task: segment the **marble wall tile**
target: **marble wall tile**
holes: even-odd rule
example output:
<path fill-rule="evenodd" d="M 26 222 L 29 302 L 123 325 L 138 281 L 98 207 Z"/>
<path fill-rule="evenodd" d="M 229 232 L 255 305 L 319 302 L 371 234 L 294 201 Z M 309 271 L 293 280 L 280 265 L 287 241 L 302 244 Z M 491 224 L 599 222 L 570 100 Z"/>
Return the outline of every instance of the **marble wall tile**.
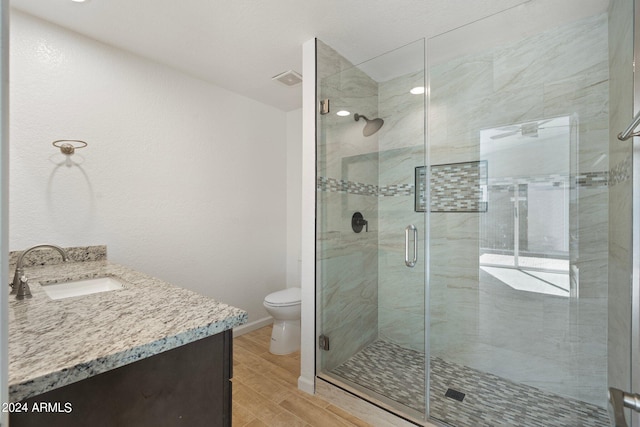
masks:
<path fill-rule="evenodd" d="M 606 75 L 601 81 L 593 82 L 586 78 L 575 78 L 558 82 L 546 83 L 544 89 L 545 117 L 561 116 L 571 110 L 578 124 L 578 141 L 579 146 L 578 169 L 581 173 L 606 170 L 607 166 L 609 124 L 608 111 L 609 101 L 608 103 L 609 83 Z M 604 61 L 601 68 L 606 69 L 607 65 Z"/>
<path fill-rule="evenodd" d="M 429 79 L 430 91 L 428 124 L 429 134 L 429 156 L 431 164 L 456 163 L 477 160 L 479 152 L 478 141 L 478 130 L 487 127 L 486 113 L 492 109 L 491 98 L 493 94 L 493 57 L 490 53 L 459 58 L 445 64 L 441 64 L 429 70 Z"/>
<path fill-rule="evenodd" d="M 419 351 L 424 351 L 425 343 L 425 283 L 424 270 L 420 268 L 422 261 L 414 268 L 407 267 L 404 263 L 404 251 L 400 252 L 393 247 L 390 249 L 380 248 L 378 261 L 379 271 L 379 306 L 378 310 L 379 332 L 379 337 L 405 347 Z M 403 232 L 398 239 L 404 240 Z M 420 239 L 420 246 L 425 243 Z"/>
<path fill-rule="evenodd" d="M 609 213 L 609 187 L 597 187 L 595 188 L 578 188 L 578 215 L 580 227 L 577 256 L 575 263 L 580 272 L 580 296 L 590 298 L 607 296 L 608 268 Z"/>
<path fill-rule="evenodd" d="M 323 129 L 323 140 L 327 141 L 318 145 L 318 176 L 340 177 L 347 162 L 355 163 L 370 160 L 369 173 L 366 177 L 360 177 L 360 181 L 371 183 L 377 183 L 377 160 L 375 156 L 378 145 L 376 137 L 365 138 L 362 134 L 362 126 L 359 122 L 355 122 L 352 117 L 343 117 L 335 116 L 335 118 L 323 116 L 319 122 L 328 122 L 332 121 L 336 123 L 322 123 Z"/>
<path fill-rule="evenodd" d="M 319 241 L 323 242 L 330 234 L 335 239 L 327 245 L 328 252 L 322 251 L 319 257 L 331 256 L 336 251 L 340 251 L 341 242 L 348 246 L 356 242 L 361 242 L 365 236 L 375 245 L 375 240 L 369 239 L 376 234 L 377 226 L 377 198 L 370 196 L 354 194 L 331 192 L 318 192 L 318 203 L 317 218 L 322 227 L 318 232 L 321 237 Z M 351 224 L 352 214 L 357 211 L 361 212 L 365 219 L 369 221 L 369 232 L 354 233 Z"/>
<path fill-rule="evenodd" d="M 378 312 L 377 277 L 377 197 L 346 190 L 328 191 L 317 191 L 317 225 L 316 254 L 317 262 L 316 277 L 318 313 L 318 331 L 330 337 L 330 350 L 321 352 L 319 364 L 321 369 L 333 369 L 377 337 Z M 362 123 L 354 122 L 353 116 L 341 117 L 334 114 L 341 108 L 368 114 L 377 114 L 377 83 L 328 46 L 318 40 L 319 87 L 318 98 L 330 98 L 331 114 L 318 116 L 317 176 L 335 183 L 349 183 L 354 185 L 377 186 L 378 165 L 377 148 L 377 138 L 365 138 L 362 134 Z M 358 210 L 369 222 L 369 232 L 356 233 L 352 230 L 351 217 Z"/>
<path fill-rule="evenodd" d="M 415 211 L 414 191 L 415 167 L 425 165 L 425 111 L 424 96 L 410 94 L 409 90 L 416 86 L 424 86 L 424 72 L 417 72 L 398 77 L 380 84 L 379 112 L 385 123 L 379 132 L 379 186 L 402 186 L 413 189 L 409 193 L 388 197 L 380 197 L 378 201 L 379 223 L 378 241 L 379 247 L 378 267 L 379 302 L 378 306 L 379 336 L 400 346 L 424 352 L 425 342 L 425 270 L 423 254 L 426 218 L 424 213 Z M 413 269 L 405 266 L 405 229 L 410 223 L 418 228 L 418 263 Z"/>
<path fill-rule="evenodd" d="M 318 39 L 316 39 L 316 54 L 317 80 L 323 80 L 346 70 L 353 68 L 353 64 L 325 43 Z"/>
<path fill-rule="evenodd" d="M 503 87 L 496 91 L 486 98 L 487 104 L 483 109 L 484 115 L 478 115 L 478 120 L 476 129 L 482 129 L 478 126 L 484 126 L 484 128 L 493 128 L 512 124 L 538 120 L 544 117 L 544 82 L 539 80 L 527 83 L 514 84 Z"/>
<path fill-rule="evenodd" d="M 631 353 L 630 343 L 631 293 L 631 241 L 630 236 L 631 224 L 631 181 L 620 179 L 621 175 L 616 173 L 609 193 L 609 236 L 608 305 L 609 311 L 607 343 L 608 347 L 608 384 L 626 391 L 630 389 L 630 374 L 629 370 Z M 609 12 L 609 23 L 608 27 L 610 75 L 610 135 L 609 166 L 614 170 L 631 158 L 631 145 L 617 140 L 616 134 L 625 129 L 632 119 L 633 91 L 633 75 L 632 71 L 633 51 L 633 3 L 621 0 L 612 0 Z"/>
<path fill-rule="evenodd" d="M 576 262 L 580 270 L 581 299 L 574 303 L 566 299 L 516 291 L 479 272 L 479 214 L 431 213 L 431 274 L 429 278 L 430 320 L 430 347 L 435 355 L 522 382 L 598 404 L 603 403 L 598 391 L 606 380 L 606 302 L 607 260 L 609 188 L 604 187 L 580 189 L 573 211 L 580 221 Z M 429 160 L 431 164 L 476 161 L 480 159 L 479 130 L 551 117 L 576 114 L 579 122 L 578 170 L 583 173 L 606 173 L 615 155 L 619 164 L 625 158 L 609 152 L 609 92 L 618 90 L 609 83 L 606 15 L 532 36 L 528 39 L 478 55 L 455 59 L 430 71 L 431 98 L 429 105 Z M 334 336 L 340 336 L 340 350 L 324 359 L 329 364 L 337 363 L 376 334 L 390 341 L 419 350 L 424 347 L 424 279 L 418 271 L 404 268 L 404 227 L 410 223 L 424 224 L 424 216 L 413 211 L 413 197 L 406 195 L 387 198 L 338 193 L 322 195 L 319 217 L 329 226 L 318 234 L 322 247 L 319 258 L 326 262 L 319 269 L 327 287 L 322 293 L 323 303 L 330 307 L 323 321 Z M 324 93 L 331 96 L 336 106 L 351 105 L 361 114 L 383 117 L 386 125 L 372 138 L 361 137 L 362 123 L 325 116 L 323 126 L 329 130 L 321 138 L 319 169 L 326 177 L 382 186 L 413 184 L 414 167 L 424 164 L 425 154 L 419 135 L 424 124 L 419 97 L 405 96 L 405 88 L 424 78 L 418 73 L 379 83 L 371 81 L 340 58 L 327 54 L 333 61 L 332 71 L 322 71 L 328 77 Z M 349 219 L 353 209 L 363 209 L 374 230 L 364 238 L 349 232 Z M 361 326 L 351 314 L 359 313 L 368 323 L 357 338 L 351 329 Z M 348 266 L 368 269 L 362 278 L 353 276 Z M 542 160 L 530 162 L 535 170 L 551 164 Z"/>
<path fill-rule="evenodd" d="M 431 350 L 442 357 L 516 381 L 564 394 L 568 393 L 582 400 L 602 405 L 604 400 L 592 396 L 602 390 L 606 360 L 606 346 L 603 339 L 606 335 L 606 300 L 599 300 L 599 311 L 595 313 L 583 309 L 590 299 L 582 298 L 577 309 L 570 309 L 568 299 L 511 290 L 498 283 L 482 282 L 479 289 L 474 289 L 471 282 L 459 289 L 446 288 L 439 295 L 438 286 L 445 288 L 441 282 L 433 280 L 430 297 L 441 298 L 440 305 L 432 305 Z M 568 387 L 570 378 L 580 383 L 581 392 L 576 387 Z"/>
<path fill-rule="evenodd" d="M 377 255 L 369 250 L 358 251 L 357 248 L 352 248 L 347 255 L 325 259 L 321 265 L 322 274 L 320 303 L 322 316 L 322 328 L 321 332 L 329 337 L 331 341 L 330 350 L 322 352 L 322 366 L 326 369 L 331 369 L 343 362 L 377 337 Z"/>
<path fill-rule="evenodd" d="M 607 63 L 607 15 L 603 14 L 582 20 L 576 24 L 559 27 L 531 36 L 525 42 L 529 49 L 522 49 L 524 43 L 516 43 L 497 49 L 495 57 L 494 78 L 495 87 L 498 91 L 507 86 L 517 86 L 538 80 L 542 75 L 548 81 L 554 81 L 577 75 L 583 75 L 585 70 L 589 70 L 596 64 Z M 589 44 L 587 49 L 585 45 L 586 40 Z M 580 68 L 573 68 L 575 63 Z"/>
<path fill-rule="evenodd" d="M 424 143 L 403 148 L 384 150 L 379 151 L 379 160 L 380 164 L 379 181 L 381 185 L 403 184 L 406 183 L 413 184 L 415 177 L 415 167 L 424 166 L 425 162 L 425 150 Z"/>
<path fill-rule="evenodd" d="M 329 74 L 318 79 L 318 96 L 319 100 L 330 99 L 330 114 L 318 115 L 318 175 L 337 178 L 342 172 L 344 159 L 378 151 L 377 135 L 369 139 L 362 135 L 363 123 L 354 121 L 353 113 L 358 113 L 370 116 L 376 116 L 378 112 L 378 84 L 366 74 L 321 42 L 318 44 L 319 67 L 329 69 L 332 73 L 327 72 L 322 74 Z M 377 159 L 369 168 L 371 172 L 364 182 L 375 183 L 377 176 Z M 349 110 L 353 114 L 345 117 L 338 116 L 334 113 L 342 109 Z"/>
<path fill-rule="evenodd" d="M 631 348 L 630 344 L 632 307 L 631 278 L 632 273 L 631 256 L 631 180 L 618 184 L 610 189 L 610 214 L 609 235 L 608 304 L 609 310 L 607 342 L 608 346 L 609 385 L 625 390 L 630 389 Z"/>
<path fill-rule="evenodd" d="M 479 214 L 461 213 L 431 213 L 430 256 L 431 260 L 429 281 L 430 327 L 430 342 L 431 350 L 446 358 L 449 350 L 471 342 L 477 341 L 479 320 L 479 276 L 479 252 L 478 245 L 469 243 L 478 241 L 478 228 Z"/>
<path fill-rule="evenodd" d="M 424 147 L 425 103 L 425 95 L 414 95 L 408 91 L 417 86 L 425 86 L 424 71 L 419 71 L 390 80 L 379 84 L 379 116 L 385 120 L 385 125 L 379 130 L 380 151 L 384 152 L 399 148 Z M 381 182 L 388 182 L 381 179 Z"/>
<path fill-rule="evenodd" d="M 479 214 L 431 214 L 431 275 L 429 279 L 430 329 L 430 348 L 440 357 L 513 379 L 603 405 L 604 401 L 598 391 L 606 386 L 606 332 L 601 326 L 606 318 L 608 223 L 608 186 L 587 185 L 586 174 L 582 185 L 572 191 L 572 221 L 581 228 L 571 228 L 577 238 L 572 257 L 580 269 L 580 299 L 574 305 L 566 298 L 516 291 L 486 274 L 479 274 Z M 563 116 L 578 117 L 578 133 L 566 153 L 575 155 L 577 161 L 566 156 L 561 167 L 552 163 L 560 158 L 553 146 L 547 150 L 550 161 L 540 156 L 541 146 L 522 154 L 534 175 L 547 167 L 567 177 L 578 173 L 609 174 L 609 80 L 606 14 L 541 33 L 493 50 L 439 64 L 429 71 L 431 98 L 429 106 L 429 159 L 431 164 L 476 161 L 481 159 L 479 136 L 481 130 Z M 527 176 L 518 162 L 493 156 L 493 164 L 500 166 L 499 176 Z"/>

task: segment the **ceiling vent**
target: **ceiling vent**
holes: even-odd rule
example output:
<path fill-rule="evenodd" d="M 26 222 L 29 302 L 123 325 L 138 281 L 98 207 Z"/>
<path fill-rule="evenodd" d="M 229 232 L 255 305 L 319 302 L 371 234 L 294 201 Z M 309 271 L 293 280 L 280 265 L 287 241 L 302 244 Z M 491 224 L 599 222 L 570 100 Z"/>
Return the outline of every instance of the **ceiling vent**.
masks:
<path fill-rule="evenodd" d="M 289 71 L 284 72 L 272 77 L 272 81 L 273 80 L 277 81 L 287 86 L 294 86 L 302 82 L 302 76 L 298 73 L 292 70 L 287 70 Z"/>

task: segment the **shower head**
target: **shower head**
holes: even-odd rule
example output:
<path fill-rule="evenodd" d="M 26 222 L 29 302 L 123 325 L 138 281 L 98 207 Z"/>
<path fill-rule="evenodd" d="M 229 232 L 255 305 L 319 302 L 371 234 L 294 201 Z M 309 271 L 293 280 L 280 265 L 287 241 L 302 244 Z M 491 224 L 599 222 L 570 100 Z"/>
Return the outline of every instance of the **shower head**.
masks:
<path fill-rule="evenodd" d="M 354 116 L 355 121 L 359 121 L 360 118 L 364 119 L 367 122 L 363 130 L 363 135 L 366 137 L 370 136 L 374 134 L 382 127 L 384 123 L 383 119 L 377 118 L 371 120 L 364 116 L 356 113 Z"/>

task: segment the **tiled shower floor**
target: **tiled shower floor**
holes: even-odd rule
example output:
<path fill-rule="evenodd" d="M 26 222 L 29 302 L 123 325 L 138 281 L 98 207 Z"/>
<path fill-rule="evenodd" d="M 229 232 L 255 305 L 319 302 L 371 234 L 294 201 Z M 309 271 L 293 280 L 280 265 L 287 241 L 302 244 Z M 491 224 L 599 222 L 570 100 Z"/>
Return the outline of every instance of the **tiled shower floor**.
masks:
<path fill-rule="evenodd" d="M 431 416 L 455 427 L 608 427 L 609 423 L 606 409 L 595 405 L 549 393 L 533 387 L 515 383 L 497 376 L 445 361 L 437 357 L 431 357 L 431 391 L 430 398 Z M 336 375 L 364 387 L 375 391 L 420 412 L 424 412 L 424 382 L 422 373 L 424 368 L 424 354 L 413 350 L 406 349 L 392 343 L 378 340 L 332 371 Z M 444 396 L 449 388 L 466 394 L 462 402 Z"/>

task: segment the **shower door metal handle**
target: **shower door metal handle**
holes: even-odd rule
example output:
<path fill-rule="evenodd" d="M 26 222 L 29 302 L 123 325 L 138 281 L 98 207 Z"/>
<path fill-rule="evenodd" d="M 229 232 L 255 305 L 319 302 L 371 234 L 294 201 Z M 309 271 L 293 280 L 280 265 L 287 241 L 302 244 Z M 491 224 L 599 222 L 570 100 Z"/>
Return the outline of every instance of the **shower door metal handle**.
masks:
<path fill-rule="evenodd" d="M 613 409 L 613 427 L 629 427 L 625 419 L 624 408 L 629 408 L 635 410 L 636 412 L 640 412 L 640 395 L 636 394 L 627 393 L 613 387 L 609 389 L 609 400 Z"/>
<path fill-rule="evenodd" d="M 633 131 L 640 123 L 640 110 L 635 116 L 631 124 L 622 132 L 618 134 L 617 138 L 622 141 L 625 141 L 631 138 L 636 136 L 640 136 L 640 132 L 633 132 Z"/>
<path fill-rule="evenodd" d="M 417 229 L 413 224 L 407 226 L 405 230 L 405 263 L 407 267 L 413 267 L 417 264 L 418 244 L 418 236 Z M 411 260 L 409 258 L 409 235 L 412 231 L 414 241 L 413 248 L 413 256 Z"/>

